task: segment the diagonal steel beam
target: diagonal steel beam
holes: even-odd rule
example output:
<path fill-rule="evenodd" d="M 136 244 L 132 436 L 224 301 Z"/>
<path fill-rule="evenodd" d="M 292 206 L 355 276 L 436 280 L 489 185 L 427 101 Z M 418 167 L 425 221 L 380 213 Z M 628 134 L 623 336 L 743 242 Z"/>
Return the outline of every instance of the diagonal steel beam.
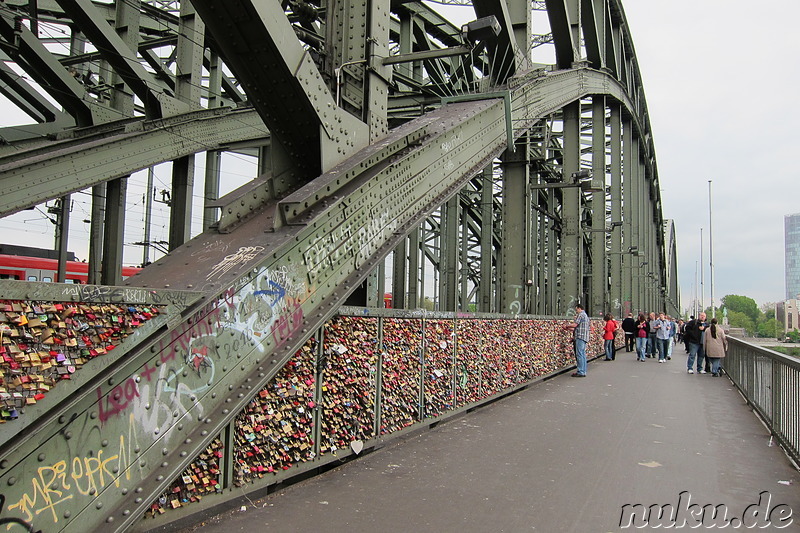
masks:
<path fill-rule="evenodd" d="M 92 43 L 101 55 L 112 67 L 144 104 L 148 118 L 159 118 L 173 115 L 190 110 L 189 106 L 166 93 L 164 89 L 142 65 L 137 58 L 136 51 L 130 49 L 111 26 L 106 22 L 101 13 L 90 0 L 57 0 L 59 4 Z"/>
<path fill-rule="evenodd" d="M 133 120 L 124 122 L 113 130 L 107 126 L 84 132 L 85 136 L 0 158 L 0 184 L 5 192 L 0 198 L 0 218 L 48 200 L 98 184 L 113 178 L 124 176 L 146 167 L 203 151 L 219 149 L 230 143 L 262 138 L 269 135 L 259 117 L 252 109 L 232 110 L 225 108 L 216 108 L 156 121 Z M 120 157 L 120 153 L 125 153 L 127 157 Z"/>
<path fill-rule="evenodd" d="M 209 0 L 194 0 L 193 4 L 206 23 L 206 31 L 214 36 L 227 65 L 235 72 L 251 103 L 258 112 L 273 134 L 283 145 L 297 170 L 301 181 L 306 181 L 318 175 L 368 143 L 368 134 L 366 125 L 340 109 L 334 100 L 311 56 L 300 44 L 280 4 L 275 0 L 239 0 L 224 2 Z"/>
<path fill-rule="evenodd" d="M 27 73 L 31 78 L 48 91 L 51 97 L 63 107 L 74 118 L 78 125 L 85 126 L 110 119 L 114 114 L 109 110 L 95 103 L 86 94 L 85 88 L 68 72 L 27 27 L 21 24 L 21 18 L 13 17 L 8 10 L 0 10 L 0 35 L 6 42 L 0 44 L 9 54 Z"/>

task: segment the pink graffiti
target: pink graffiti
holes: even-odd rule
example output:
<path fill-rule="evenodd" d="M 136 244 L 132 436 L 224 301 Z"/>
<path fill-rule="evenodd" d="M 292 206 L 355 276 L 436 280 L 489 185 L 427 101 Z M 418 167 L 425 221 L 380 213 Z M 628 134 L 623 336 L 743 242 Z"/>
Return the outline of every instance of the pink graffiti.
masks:
<path fill-rule="evenodd" d="M 130 406 L 133 400 L 139 396 L 139 392 L 137 384 L 134 378 L 129 378 L 126 382 L 113 388 L 111 392 L 104 398 L 100 386 L 96 390 L 99 407 L 99 417 L 102 424 L 112 417 L 120 414 Z"/>
<path fill-rule="evenodd" d="M 186 322 L 170 332 L 169 339 L 162 340 L 159 345 L 159 351 L 163 352 L 173 345 L 179 347 L 183 352 L 188 352 L 193 338 L 208 335 L 212 335 L 216 333 L 216 329 L 220 326 L 221 321 L 220 319 L 222 308 L 214 304 L 208 306 L 194 315 L 190 324 Z M 162 356 L 162 362 L 166 362 L 175 358 L 174 347 L 170 353 Z"/>
<path fill-rule="evenodd" d="M 282 314 L 271 327 L 271 333 L 276 344 L 276 348 L 283 346 L 292 335 L 299 329 L 303 322 L 304 314 L 302 308 L 295 302 L 294 309 L 289 312 Z"/>

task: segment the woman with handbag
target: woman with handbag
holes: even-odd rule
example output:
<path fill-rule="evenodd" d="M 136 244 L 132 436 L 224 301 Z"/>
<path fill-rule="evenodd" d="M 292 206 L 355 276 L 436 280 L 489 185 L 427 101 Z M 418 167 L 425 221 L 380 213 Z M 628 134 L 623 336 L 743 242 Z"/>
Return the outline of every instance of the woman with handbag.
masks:
<path fill-rule="evenodd" d="M 727 338 L 722 328 L 718 326 L 718 322 L 716 318 L 712 318 L 710 326 L 703 337 L 703 344 L 704 352 L 711 363 L 712 376 L 717 378 L 720 374 L 720 367 L 721 359 L 726 356 L 728 345 Z"/>

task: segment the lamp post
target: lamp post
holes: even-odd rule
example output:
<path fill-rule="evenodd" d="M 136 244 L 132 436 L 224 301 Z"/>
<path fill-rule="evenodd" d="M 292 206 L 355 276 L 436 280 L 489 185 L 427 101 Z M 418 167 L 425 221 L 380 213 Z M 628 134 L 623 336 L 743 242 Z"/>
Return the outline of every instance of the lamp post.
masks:
<path fill-rule="evenodd" d="M 716 317 L 714 301 L 714 280 L 713 257 L 713 249 L 712 238 L 713 234 L 712 227 L 712 180 L 708 180 L 709 192 L 709 257 L 710 279 L 710 294 L 712 318 Z"/>

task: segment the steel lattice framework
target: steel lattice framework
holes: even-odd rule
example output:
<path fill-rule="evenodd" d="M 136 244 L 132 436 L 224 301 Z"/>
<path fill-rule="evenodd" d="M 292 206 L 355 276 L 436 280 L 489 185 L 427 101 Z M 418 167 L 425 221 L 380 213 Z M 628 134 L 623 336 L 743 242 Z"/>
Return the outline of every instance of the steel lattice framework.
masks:
<path fill-rule="evenodd" d="M 580 301 L 593 313 L 663 309 L 678 314 L 674 231 L 665 232 L 654 146 L 639 68 L 620 0 L 484 0 L 438 3 L 473 7 L 469 25 L 449 21 L 446 6 L 419 2 L 291 0 L 177 1 L 3 0 L 0 4 L 0 93 L 32 120 L 23 127 L 0 128 L 0 217 L 55 200 L 62 263 L 69 245 L 69 197 L 84 192 L 91 194 L 90 283 L 121 288 L 80 293 L 88 300 L 114 297 L 121 303 L 168 304 L 168 312 L 84 381 L 77 382 L 62 402 L 0 428 L 0 478 L 7 501 L 20 501 L 23 483 L 43 463 L 76 456 L 74 435 L 81 435 L 81 450 L 100 450 L 123 434 L 136 439 L 135 460 L 113 472 L 116 479 L 32 521 L 45 531 L 127 530 L 155 497 L 246 404 L 250 390 L 264 385 L 309 336 L 343 304 L 378 307 L 390 291 L 396 308 L 414 309 L 432 302 L 438 310 L 565 316 Z M 215 357 L 232 361 L 207 384 L 184 374 L 186 387 L 203 391 L 178 407 L 173 392 L 155 388 L 140 391 L 148 411 L 169 413 L 154 429 L 129 419 L 96 420 L 102 391 L 170 361 L 198 328 L 219 335 Z M 121 278 L 128 176 L 161 165 L 170 166 L 169 253 L 124 282 Z M 280 297 L 269 320 L 276 334 L 262 340 L 230 332 L 248 327 L 238 305 L 253 293 Z M 248 183 L 222 196 L 221 156 L 233 153 L 251 156 L 259 168 Z M 63 286 L 2 283 L 4 298 L 58 300 L 67 294 Z M 203 232 L 191 232 L 193 183 L 203 177 Z M 29 520 L 18 508 L 11 516 Z M 235 354 L 227 339 L 237 339 Z"/>

